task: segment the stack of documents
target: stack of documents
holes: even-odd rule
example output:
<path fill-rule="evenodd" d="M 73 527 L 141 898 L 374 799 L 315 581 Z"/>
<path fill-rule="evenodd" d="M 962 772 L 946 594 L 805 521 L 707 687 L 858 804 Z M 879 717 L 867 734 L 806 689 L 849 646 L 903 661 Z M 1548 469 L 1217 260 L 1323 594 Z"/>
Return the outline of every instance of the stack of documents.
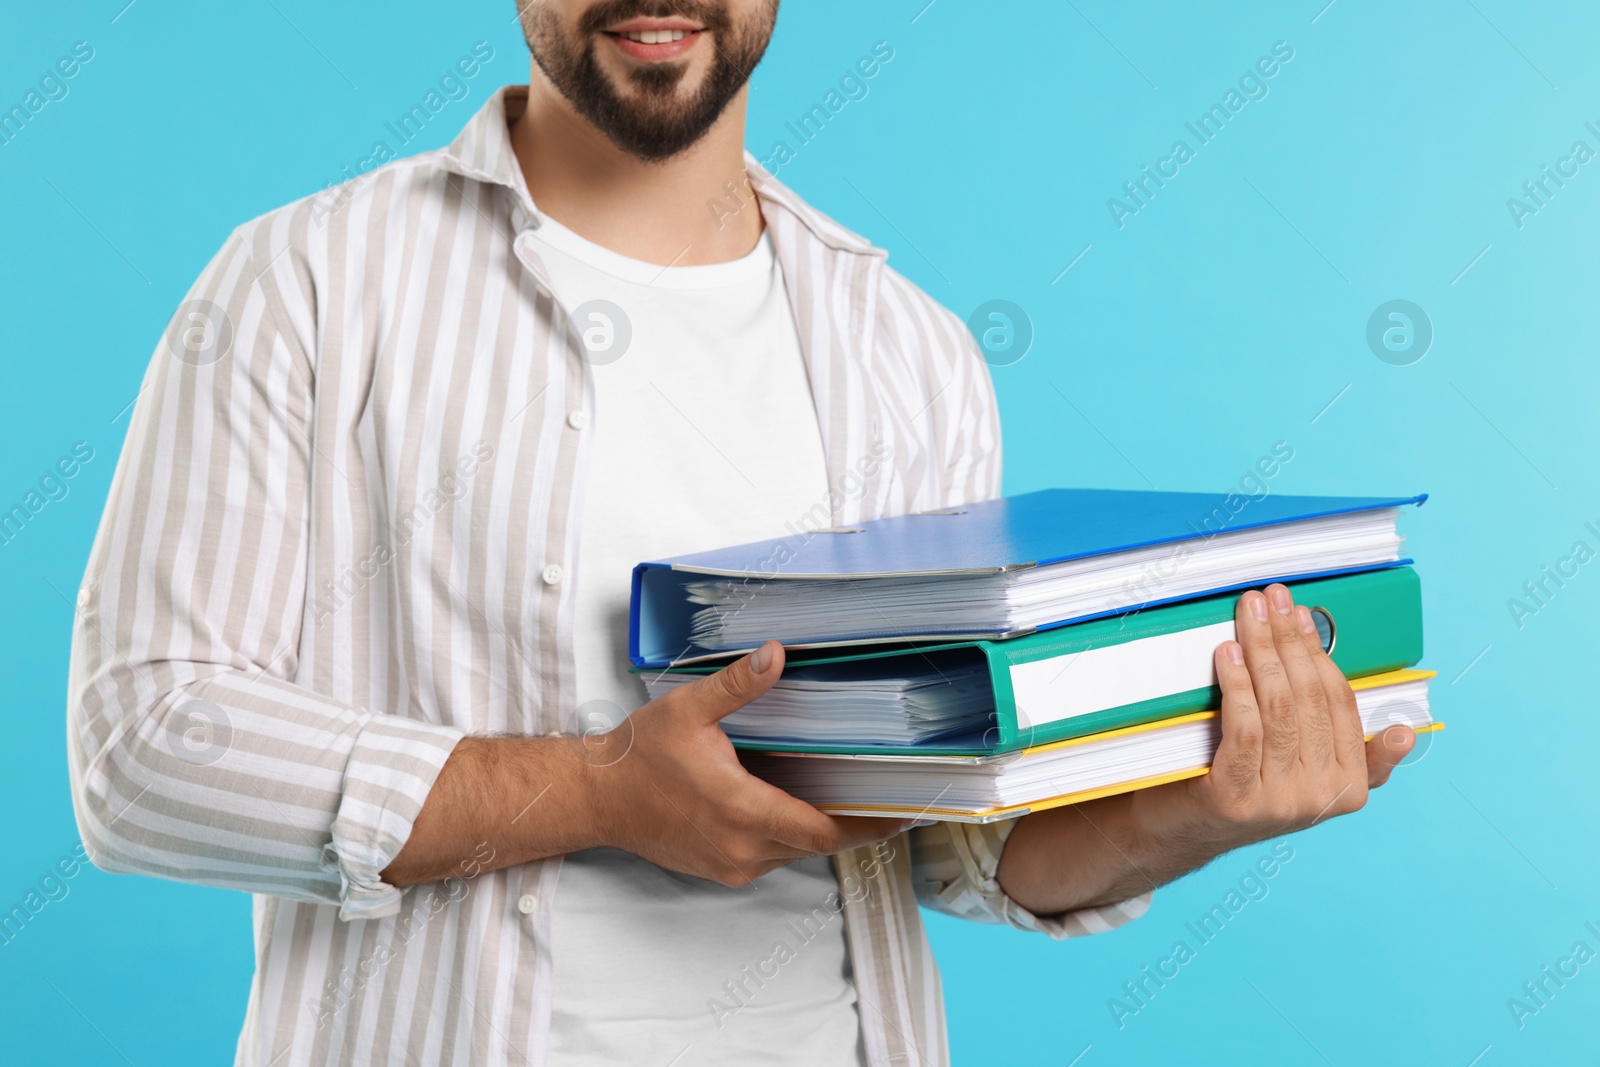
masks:
<path fill-rule="evenodd" d="M 1283 580 L 1312 612 L 1325 648 L 1356 688 L 1364 722 L 1371 731 L 1399 722 L 1430 730 L 1426 671 L 1410 670 L 1422 657 L 1421 582 L 1401 554 L 1398 511 L 1423 499 L 1270 496 L 1236 509 L 1239 497 L 1153 492 L 1051 490 L 923 515 L 911 515 L 641 565 L 634 574 L 630 653 L 655 697 L 774 637 L 791 650 L 785 673 L 773 689 L 723 721 L 724 729 L 766 779 L 827 811 L 986 821 L 1205 773 L 1217 743 L 1214 649 L 1233 636 L 1237 591 Z"/>
<path fill-rule="evenodd" d="M 768 781 L 830 813 L 925 818 L 983 823 L 1018 816 L 1032 811 L 1158 785 L 1206 773 L 1221 738 L 1217 711 L 1206 711 L 1032 747 L 1007 755 L 904 756 L 866 752 L 838 755 L 806 753 L 763 753 L 750 761 L 751 769 Z M 1352 680 L 1363 725 L 1368 737 L 1400 722 L 1422 731 L 1436 728 L 1427 708 L 1427 683 L 1433 672 L 1406 670 Z"/>

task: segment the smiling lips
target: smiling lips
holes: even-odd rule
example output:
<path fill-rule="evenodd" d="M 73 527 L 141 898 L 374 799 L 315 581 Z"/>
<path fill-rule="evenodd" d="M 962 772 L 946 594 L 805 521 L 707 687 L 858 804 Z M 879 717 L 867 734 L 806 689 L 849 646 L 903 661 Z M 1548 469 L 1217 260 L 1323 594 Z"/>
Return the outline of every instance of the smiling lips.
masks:
<path fill-rule="evenodd" d="M 692 48 L 703 32 L 703 28 L 680 19 L 634 19 L 606 31 L 604 35 L 614 42 L 619 50 L 630 58 L 648 62 L 672 59 L 682 55 Z"/>

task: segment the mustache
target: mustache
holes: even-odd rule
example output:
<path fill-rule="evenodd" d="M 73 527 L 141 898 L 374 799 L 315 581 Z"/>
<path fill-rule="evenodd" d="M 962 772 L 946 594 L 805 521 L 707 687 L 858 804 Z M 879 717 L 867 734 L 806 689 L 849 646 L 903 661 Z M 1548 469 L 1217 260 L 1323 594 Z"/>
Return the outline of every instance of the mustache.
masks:
<path fill-rule="evenodd" d="M 724 5 L 706 0 L 601 0 L 584 11 L 578 22 L 578 29 L 585 34 L 601 33 L 608 27 L 632 18 L 665 18 L 678 17 L 697 23 L 709 32 L 718 33 L 726 31 L 732 21 Z"/>

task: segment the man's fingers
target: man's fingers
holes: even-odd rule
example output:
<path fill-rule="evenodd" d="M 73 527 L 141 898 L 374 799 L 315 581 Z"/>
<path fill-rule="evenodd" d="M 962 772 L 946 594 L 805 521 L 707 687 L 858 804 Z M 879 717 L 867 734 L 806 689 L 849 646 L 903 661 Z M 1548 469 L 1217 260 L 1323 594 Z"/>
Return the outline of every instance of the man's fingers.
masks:
<path fill-rule="evenodd" d="M 918 821 L 886 817 L 826 816 L 835 823 L 839 845 L 834 852 L 840 852 L 890 839 L 912 828 Z"/>
<path fill-rule="evenodd" d="M 740 785 L 739 790 L 729 801 L 729 807 L 747 813 L 744 828 L 812 855 L 829 854 L 892 837 L 907 827 L 907 821 L 892 818 L 830 816 L 765 780 L 763 775 L 786 757 L 755 751 L 740 751 L 739 760 L 748 776 Z"/>
<path fill-rule="evenodd" d="M 708 724 L 715 723 L 770 690 L 781 675 L 785 661 L 784 649 L 777 641 L 768 641 L 754 652 L 734 662 L 721 670 L 680 687 L 666 698 L 673 704 L 685 707 L 696 720 Z"/>
<path fill-rule="evenodd" d="M 1252 590 L 1241 596 L 1236 607 L 1236 629 L 1253 685 L 1255 700 L 1262 726 L 1263 742 L 1262 772 L 1264 777 L 1286 772 L 1298 762 L 1298 725 L 1296 721 L 1295 699 L 1284 666 L 1279 657 L 1269 617 L 1272 611 L 1267 599 L 1261 592 Z"/>
<path fill-rule="evenodd" d="M 1219 787 L 1225 785 L 1231 796 L 1247 795 L 1260 785 L 1263 728 L 1250 675 L 1244 664 L 1243 650 L 1237 642 L 1227 640 L 1215 650 L 1215 668 L 1222 695 L 1221 710 L 1222 739 L 1213 762 L 1211 774 Z"/>
<path fill-rule="evenodd" d="M 1356 700 L 1349 683 L 1342 672 L 1322 648 L 1309 609 L 1301 605 L 1297 610 L 1309 654 L 1319 673 L 1328 702 L 1328 712 L 1332 724 L 1334 749 L 1338 762 L 1346 769 L 1358 771 L 1362 765 L 1363 730 Z"/>
<path fill-rule="evenodd" d="M 1412 727 L 1396 723 L 1374 736 L 1365 745 L 1369 788 L 1375 788 L 1384 784 L 1389 778 L 1392 772 L 1415 748 L 1416 735 Z"/>
<path fill-rule="evenodd" d="M 906 820 L 879 817 L 831 816 L 767 783 L 761 783 L 770 793 L 767 799 L 768 809 L 759 830 L 781 844 L 800 849 L 810 855 L 830 855 L 896 836 L 909 826 Z"/>
<path fill-rule="evenodd" d="M 1303 765 L 1312 768 L 1324 767 L 1333 760 L 1333 733 L 1323 681 L 1310 655 L 1302 628 L 1301 614 L 1286 586 L 1276 582 L 1265 590 L 1271 608 L 1269 615 L 1275 647 L 1286 674 L 1293 697 L 1296 716 L 1298 758 Z"/>

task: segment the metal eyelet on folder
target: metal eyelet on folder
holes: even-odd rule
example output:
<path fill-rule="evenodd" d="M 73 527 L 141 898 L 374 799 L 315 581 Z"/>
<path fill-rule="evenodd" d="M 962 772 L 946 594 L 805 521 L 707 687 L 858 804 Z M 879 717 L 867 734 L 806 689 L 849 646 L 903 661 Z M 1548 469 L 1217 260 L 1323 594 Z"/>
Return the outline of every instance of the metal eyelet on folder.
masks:
<path fill-rule="evenodd" d="M 921 516 L 956 516 L 966 514 L 967 508 L 945 508 L 914 512 L 910 514 Z"/>
<path fill-rule="evenodd" d="M 1335 624 L 1330 611 L 1323 607 L 1317 606 L 1309 609 L 1316 629 L 1320 644 L 1325 652 L 1331 654 L 1335 645 L 1337 634 Z"/>

